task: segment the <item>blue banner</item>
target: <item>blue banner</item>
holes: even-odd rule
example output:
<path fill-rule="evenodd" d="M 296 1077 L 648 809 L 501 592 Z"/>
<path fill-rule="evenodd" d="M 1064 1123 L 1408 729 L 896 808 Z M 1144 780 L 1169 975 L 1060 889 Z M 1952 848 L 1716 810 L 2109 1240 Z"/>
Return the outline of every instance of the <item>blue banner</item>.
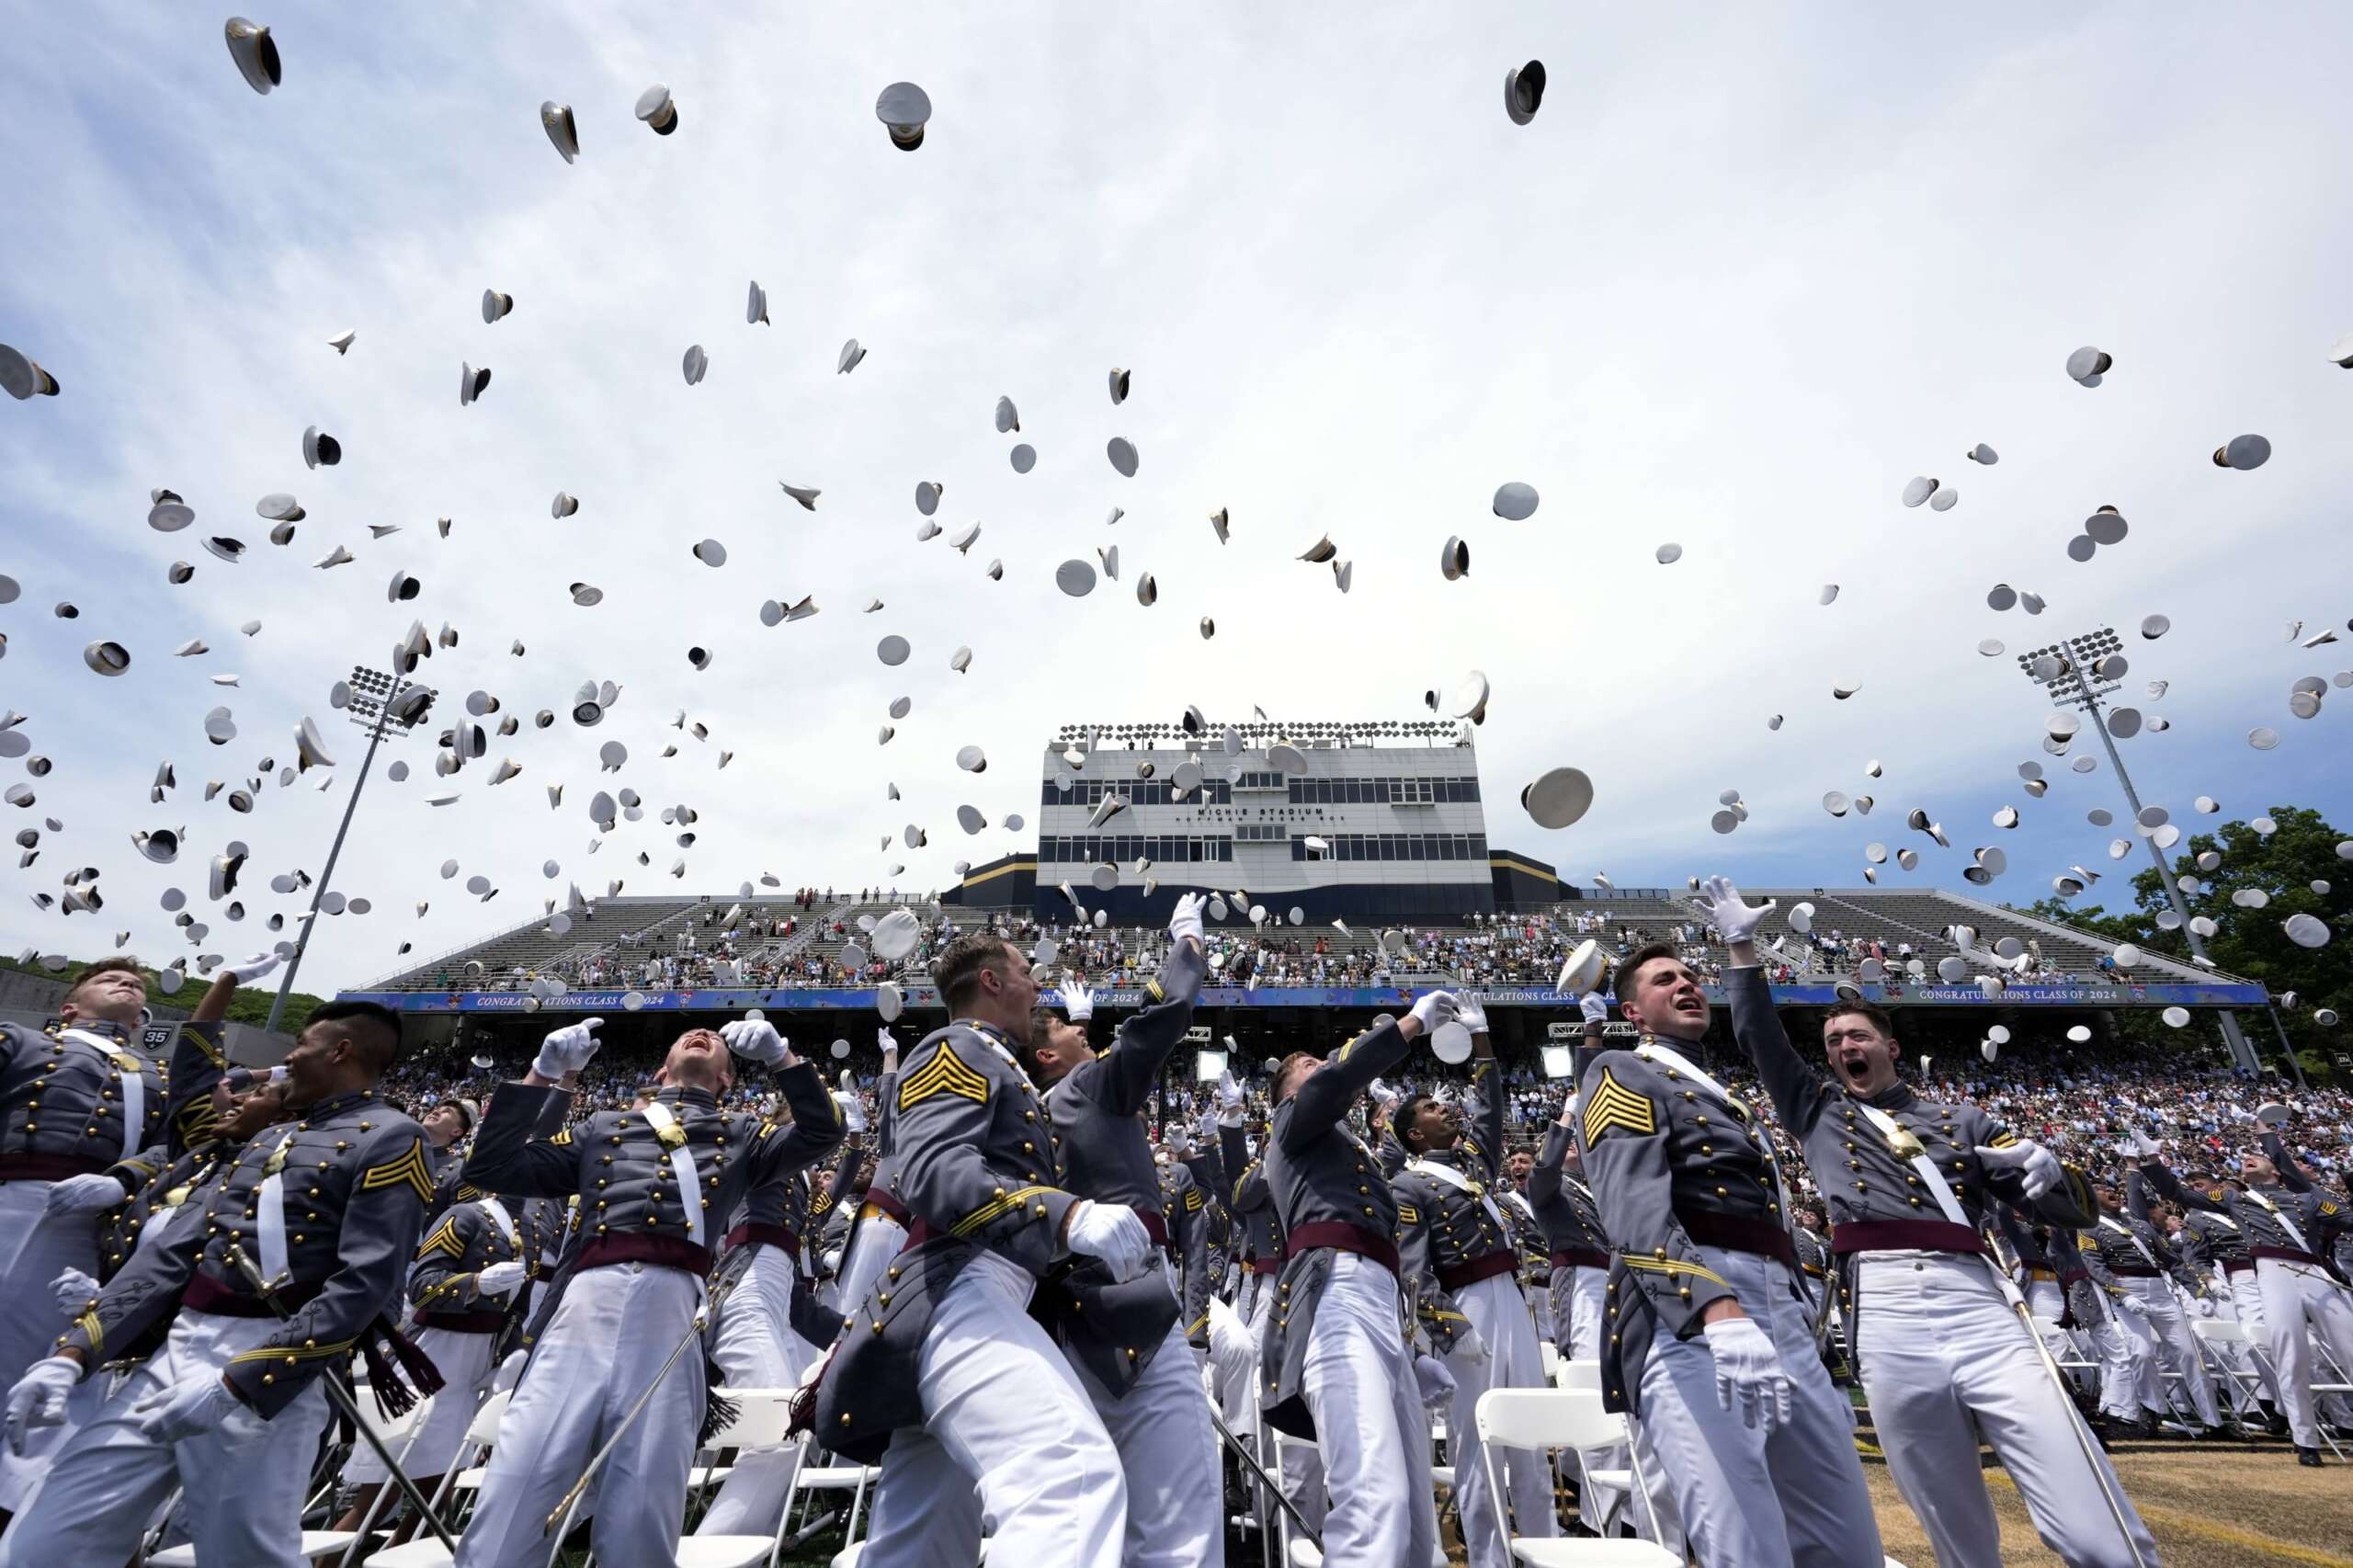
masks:
<path fill-rule="evenodd" d="M 349 992 L 337 999 L 369 1001 L 407 1013 L 525 1014 L 537 1012 L 611 1014 L 632 1011 L 740 1013 L 752 1007 L 782 1011 L 872 1011 L 876 994 L 872 989 L 737 989 L 675 991 L 574 990 L 554 998 L 536 999 L 525 992 Z M 1992 996 L 1976 984 L 1876 984 L 1859 987 L 1865 998 L 1893 1006 L 2069 1007 L 2262 1007 L 2269 1001 L 2260 985 L 2216 983 L 2127 984 L 2017 983 Z M 1332 1007 L 1399 1009 L 1409 1006 L 1420 990 L 1392 988 L 1258 988 L 1212 987 L 1202 990 L 1198 1006 L 1211 1007 L 1296 1008 Z M 1575 998 L 1542 986 L 1517 988 L 1460 987 L 1460 992 L 1489 1007 L 1531 1006 L 1574 1009 Z M 1783 1006 L 1827 1006 L 1837 999 L 1836 987 L 1826 984 L 1774 985 L 1774 999 Z M 1098 1006 L 1138 1008 L 1145 1000 L 1142 987 L 1101 988 L 1094 992 Z M 937 990 L 926 983 L 902 986 L 906 1009 L 940 1011 Z M 1060 1006 L 1058 992 L 1041 992 L 1043 1005 Z M 1711 1003 L 1726 1005 L 1720 987 L 1707 988 Z M 626 1003 L 632 994 L 641 999 L 635 1008 Z"/>

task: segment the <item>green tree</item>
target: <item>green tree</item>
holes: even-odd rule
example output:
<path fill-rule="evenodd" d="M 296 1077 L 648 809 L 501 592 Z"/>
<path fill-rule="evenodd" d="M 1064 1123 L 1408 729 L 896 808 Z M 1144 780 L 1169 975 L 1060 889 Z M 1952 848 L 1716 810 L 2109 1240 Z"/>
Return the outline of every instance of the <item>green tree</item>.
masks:
<path fill-rule="evenodd" d="M 244 987 L 232 997 L 228 1019 L 263 1028 L 276 994 L 276 974 Z M 184 1012 L 192 1008 L 209 981 L 189 974 L 177 993 L 167 997 L 161 989 L 158 971 L 142 964 L 151 1000 Z M 279 1024 L 279 1032 L 298 1036 L 323 998 L 306 993 L 290 993 Z M 50 979 L 71 980 L 91 959 L 77 959 L 54 973 L 37 964 L 0 957 L 0 967 Z"/>
<path fill-rule="evenodd" d="M 2281 1019 L 2307 1072 L 2343 1078 L 2335 1058 L 2353 1054 L 2353 1029 L 2316 1022 L 2320 1010 L 2353 1016 L 2353 865 L 2336 848 L 2349 837 L 2310 809 L 2276 805 L 2268 813 L 2275 830 L 2266 835 L 2242 820 L 2191 836 L 2172 851 L 2188 914 L 2212 922 L 2214 933 L 2202 938 L 2217 970 L 2264 984 L 2277 998 L 2293 993 L 2296 1005 L 2281 1008 Z M 2112 915 L 2100 906 L 2072 907 L 2055 899 L 2038 900 L 2027 912 L 2184 961 L 2192 961 L 2185 931 L 2165 927 L 2173 909 L 2156 869 L 2149 866 L 2132 878 L 2133 906 Z M 2313 915 L 2330 927 L 2332 938 L 2319 949 L 2303 948 L 2285 934 L 2285 922 L 2299 913 Z"/>

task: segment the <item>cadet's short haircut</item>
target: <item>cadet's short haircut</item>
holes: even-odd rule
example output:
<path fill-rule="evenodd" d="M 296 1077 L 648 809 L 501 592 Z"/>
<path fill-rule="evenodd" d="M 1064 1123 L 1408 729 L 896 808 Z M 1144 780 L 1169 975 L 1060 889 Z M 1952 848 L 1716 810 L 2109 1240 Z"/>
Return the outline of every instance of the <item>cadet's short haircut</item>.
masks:
<path fill-rule="evenodd" d="M 1275 1103 L 1279 1103 L 1284 1086 L 1290 1083 L 1296 1070 L 1305 1063 L 1313 1062 L 1320 1065 L 1323 1059 L 1309 1051 L 1295 1051 L 1286 1056 L 1279 1064 L 1271 1087 Z"/>
<path fill-rule="evenodd" d="M 1892 1017 L 1884 1009 L 1870 1002 L 1858 1000 L 1850 1002 L 1842 1002 L 1830 1008 L 1824 1015 L 1824 1021 L 1825 1027 L 1832 1019 L 1849 1015 L 1859 1015 L 1868 1019 L 1881 1036 L 1891 1040 L 1894 1038 Z"/>
<path fill-rule="evenodd" d="M 91 980 L 108 973 L 127 972 L 140 977 L 143 987 L 145 982 L 143 970 L 135 959 L 128 956 L 113 956 L 92 962 L 78 974 L 68 990 L 67 1000 Z"/>
<path fill-rule="evenodd" d="M 980 973 L 986 969 L 1001 971 L 1009 961 L 1012 950 L 1004 938 L 988 933 L 975 933 L 958 937 L 933 965 L 932 977 L 952 1016 L 961 1012 L 980 990 Z"/>
<path fill-rule="evenodd" d="M 1407 1134 L 1414 1126 L 1419 1110 L 1423 1106 L 1434 1102 L 1435 1096 L 1415 1092 L 1408 1096 L 1398 1107 L 1391 1118 L 1390 1130 L 1400 1144 L 1410 1150 L 1414 1147 L 1408 1141 Z"/>
<path fill-rule="evenodd" d="M 1614 989 L 1621 998 L 1630 991 L 1641 969 L 1648 963 L 1660 959 L 1668 959 L 1682 962 L 1680 955 L 1674 944 L 1664 942 L 1652 942 L 1640 947 L 1616 965 Z"/>
<path fill-rule="evenodd" d="M 398 1014 L 379 1004 L 362 1001 L 337 1001 L 323 1005 L 313 1010 L 305 1028 L 323 1023 L 341 1025 L 335 1032 L 353 1043 L 364 1062 L 379 1076 L 389 1068 L 398 1056 L 401 1041 L 401 1025 Z"/>

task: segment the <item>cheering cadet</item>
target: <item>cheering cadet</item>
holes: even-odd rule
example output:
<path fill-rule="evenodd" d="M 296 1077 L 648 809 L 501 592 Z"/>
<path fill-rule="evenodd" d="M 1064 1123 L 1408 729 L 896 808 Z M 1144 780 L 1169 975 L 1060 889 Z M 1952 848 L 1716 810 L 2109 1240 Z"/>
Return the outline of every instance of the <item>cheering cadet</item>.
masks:
<path fill-rule="evenodd" d="M 1286 1241 L 1286 1259 L 1259 1341 L 1264 1418 L 1279 1432 L 1316 1441 L 1330 1497 L 1322 1538 L 1325 1561 L 1379 1568 L 1426 1568 L 1438 1547 L 1425 1405 L 1450 1399 L 1454 1380 L 1434 1357 L 1410 1355 L 1403 1329 L 1397 1200 L 1372 1152 L 1344 1125 L 1344 1119 L 1376 1074 L 1402 1061 L 1415 1040 L 1454 1019 L 1459 1006 L 1453 994 L 1438 990 L 1420 996 L 1406 1017 L 1382 1024 L 1324 1059 L 1302 1052 L 1285 1058 L 1278 1070 L 1265 1172 Z"/>
<path fill-rule="evenodd" d="M 1995 1267 L 1980 1235 L 1989 1198 L 1999 1198 L 2055 1224 L 2088 1223 L 2094 1202 L 2086 1179 L 2034 1142 L 2015 1137 L 1970 1103 L 1934 1105 L 1910 1091 L 1895 1071 L 1900 1053 L 1887 1014 L 1865 1001 L 1834 1006 L 1822 1028 L 1830 1076 L 1802 1061 L 1783 1031 L 1752 937 L 1774 903 L 1751 909 L 1726 878 L 1706 883 L 1711 917 L 1730 949 L 1725 977 L 1735 1037 L 1759 1073 L 1783 1129 L 1800 1141 L 1827 1206 L 1848 1331 L 1878 1435 L 1898 1489 L 1927 1533 L 1941 1568 L 2000 1568 L 1998 1522 L 1976 1459 L 1981 1439 L 1991 1445 L 2017 1486 L 2044 1542 L 2071 1565 L 2154 1563 L 2155 1548 L 2048 1365 L 2016 1289 Z"/>
<path fill-rule="evenodd" d="M 1422 1333 L 1443 1355 L 1456 1384 L 1449 1418 L 1456 1495 L 1471 1561 L 1478 1568 L 1502 1568 L 1510 1559 L 1509 1537 L 1548 1538 L 1558 1534 L 1550 1464 L 1540 1454 L 1511 1451 L 1502 1471 L 1506 1498 L 1491 1496 L 1473 1416 L 1479 1397 L 1490 1388 L 1540 1388 L 1546 1383 L 1528 1303 L 1518 1280 L 1518 1250 L 1495 1194 L 1504 1135 L 1503 1096 L 1483 1009 L 1464 998 L 1459 1020 L 1473 1033 L 1470 1112 L 1461 1105 L 1424 1095 L 1409 1096 L 1394 1114 L 1392 1124 L 1408 1159 L 1392 1183 L 1399 1211 L 1399 1248 Z"/>
<path fill-rule="evenodd" d="M 1132 1282 L 1153 1267 L 1154 1240 L 1135 1210 L 1066 1191 L 1050 1114 L 1014 1051 L 1030 1041 L 1038 987 L 1028 959 L 995 935 L 973 934 L 955 940 L 934 966 L 934 979 L 954 1020 L 920 1041 L 907 1059 L 896 1090 L 894 1195 L 909 1215 L 908 1248 L 887 1265 L 865 1298 L 842 1301 L 848 1321 L 817 1385 L 814 1433 L 829 1449 L 882 1467 L 862 1562 L 871 1568 L 939 1561 L 981 1533 L 972 1521 L 975 1490 L 994 1558 L 1026 1568 L 1116 1568 L 1126 1535 L 1127 1494 L 1118 1454 L 1080 1376 L 1027 1310 L 1041 1278 L 1074 1253 L 1102 1261 L 1116 1283 Z"/>
<path fill-rule="evenodd" d="M 97 1276 L 99 1214 L 125 1201 L 125 1183 L 104 1173 L 162 1144 L 151 1169 L 185 1152 L 210 1115 L 210 1085 L 224 1064 L 222 1022 L 238 983 L 268 973 L 280 961 L 273 951 L 222 970 L 180 1032 L 196 1050 L 187 1060 L 206 1069 L 200 1080 L 178 1084 L 142 1039 L 148 993 L 136 961 L 118 957 L 93 963 L 76 979 L 46 1034 L 0 1022 L 0 1382 L 11 1382 L 52 1346 L 68 1320 L 51 1306 L 51 1283 L 68 1268 Z"/>
<path fill-rule="evenodd" d="M 578 1199 L 578 1249 L 510 1404 L 458 1559 L 462 1568 L 517 1568 L 547 1558 L 547 1520 L 602 1444 L 613 1443 L 597 1483 L 593 1546 L 599 1562 L 654 1564 L 674 1561 L 706 1392 L 702 1358 L 673 1352 L 689 1335 L 699 1337 L 718 1225 L 756 1185 L 790 1176 L 829 1153 L 843 1136 L 834 1103 L 819 1076 L 765 1020 L 743 1019 L 682 1035 L 667 1051 L 652 1096 L 627 1110 L 599 1111 L 546 1139 L 533 1136 L 549 1102 L 596 1051 L 597 1017 L 551 1031 L 528 1075 L 494 1094 L 465 1168 L 467 1181 L 492 1191 Z M 794 1116 L 788 1129 L 718 1107 L 734 1081 L 729 1053 L 778 1068 L 776 1081 Z"/>
<path fill-rule="evenodd" d="M 2184 1186 L 2161 1161 L 2155 1143 L 2136 1132 L 2127 1147 L 2141 1160 L 2141 1172 L 2164 1196 L 2189 1210 L 2225 1214 L 2243 1231 L 2255 1267 L 2261 1312 L 2260 1323 L 2300 1464 L 2320 1466 L 2318 1417 L 2313 1390 L 2314 1369 L 2308 1334 L 2319 1337 L 2340 1366 L 2353 1369 L 2353 1299 L 2329 1277 L 2324 1259 L 2348 1224 L 2344 1208 L 2315 1188 L 2279 1137 L 2267 1132 L 2262 1153 L 2248 1151 L 2239 1161 L 2245 1187 L 2221 1200 Z"/>
<path fill-rule="evenodd" d="M 0 1545 L 0 1558 L 16 1568 L 130 1560 L 145 1523 L 177 1484 L 199 1562 L 301 1568 L 301 1506 L 329 1405 L 317 1378 L 338 1368 L 364 1340 L 379 1392 L 390 1394 L 392 1368 L 374 1352 L 382 1311 L 395 1301 L 432 1188 L 420 1127 L 376 1095 L 376 1084 L 399 1048 L 398 1017 L 373 1003 L 331 1003 L 317 1008 L 286 1061 L 285 1102 L 301 1119 L 248 1142 L 211 1187 L 203 1224 L 179 1223 L 146 1242 L 69 1328 L 57 1354 L 36 1365 L 9 1394 L 11 1425 L 51 1420 L 73 1384 L 170 1317 L 167 1339 L 62 1449 L 41 1487 Z"/>
<path fill-rule="evenodd" d="M 1666 943 L 1633 951 L 1616 969 L 1618 1002 L 1643 1035 L 1635 1049 L 1602 1051 L 1583 1071 L 1580 1106 L 1586 1168 L 1616 1253 L 1601 1374 L 1606 1405 L 1641 1416 L 1643 1435 L 1659 1455 L 1694 1554 L 1714 1568 L 1763 1564 L 1874 1562 L 1881 1557 L 1878 1531 L 1851 1436 L 1854 1412 L 1824 1370 L 1813 1335 L 1813 1310 L 1782 1217 L 1789 1208 L 1766 1136 L 1749 1110 L 1684 1054 L 1707 1034 L 1711 1010 L 1698 978 Z"/>
<path fill-rule="evenodd" d="M 2096 1188 L 2100 1210 L 2097 1223 L 2077 1233 L 2087 1267 L 2110 1303 L 2111 1324 L 2125 1349 L 2143 1406 L 2162 1417 L 2167 1408 L 2165 1373 L 2178 1375 L 2200 1435 L 2221 1424 L 2215 1391 L 2168 1277 L 2176 1259 L 2172 1247 L 2152 1224 L 2126 1210 L 2121 1193 L 2112 1185 Z"/>
<path fill-rule="evenodd" d="M 885 1267 L 905 1245 L 911 1217 L 897 1193 L 898 1165 L 895 1132 L 899 1052 L 896 1040 L 886 1028 L 879 1035 L 884 1070 L 877 1087 L 878 1119 L 873 1172 L 853 1218 L 837 1272 L 834 1305 L 846 1313 L 865 1299 Z"/>
<path fill-rule="evenodd" d="M 2252 1340 L 2226 1345 L 2233 1366 L 2255 1380 L 2263 1418 L 2275 1437 L 2290 1433 L 2269 1356 L 2254 1354 L 2256 1346 L 2268 1346 L 2263 1324 L 2260 1286 L 2245 1231 L 2224 1211 L 2231 1195 L 2244 1189 L 2234 1178 L 2200 1171 L 2193 1177 L 2198 1190 L 2221 1208 L 2206 1209 L 2182 1202 L 2180 1231 L 2175 1238 L 2186 1261 L 2211 1283 L 2219 1281 L 2224 1294 L 2217 1300 L 2218 1314 L 2238 1321 Z M 2146 1178 L 2140 1167 L 2127 1171 L 2128 1194 L 2143 1186 Z"/>

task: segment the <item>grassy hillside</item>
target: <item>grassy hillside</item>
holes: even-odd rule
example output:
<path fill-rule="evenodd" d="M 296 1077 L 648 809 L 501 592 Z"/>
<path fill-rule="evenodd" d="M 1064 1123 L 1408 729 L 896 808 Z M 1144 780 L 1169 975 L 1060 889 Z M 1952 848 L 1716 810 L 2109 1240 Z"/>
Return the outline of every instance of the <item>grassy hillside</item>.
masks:
<path fill-rule="evenodd" d="M 274 974 L 241 989 L 233 999 L 228 1015 L 229 1019 L 259 1028 L 266 1024 L 279 977 Z M 148 981 L 151 1000 L 186 1011 L 191 1010 L 210 982 L 190 973 L 176 995 L 165 997 L 161 990 L 156 970 L 142 965 Z M 324 998 L 297 991 L 290 994 L 279 1025 L 282 1033 L 297 1034 Z M 37 964 L 22 962 L 12 957 L 0 959 L 0 968 L 60 981 L 69 980 L 95 958 L 77 957 L 63 970 L 53 974 Z"/>

